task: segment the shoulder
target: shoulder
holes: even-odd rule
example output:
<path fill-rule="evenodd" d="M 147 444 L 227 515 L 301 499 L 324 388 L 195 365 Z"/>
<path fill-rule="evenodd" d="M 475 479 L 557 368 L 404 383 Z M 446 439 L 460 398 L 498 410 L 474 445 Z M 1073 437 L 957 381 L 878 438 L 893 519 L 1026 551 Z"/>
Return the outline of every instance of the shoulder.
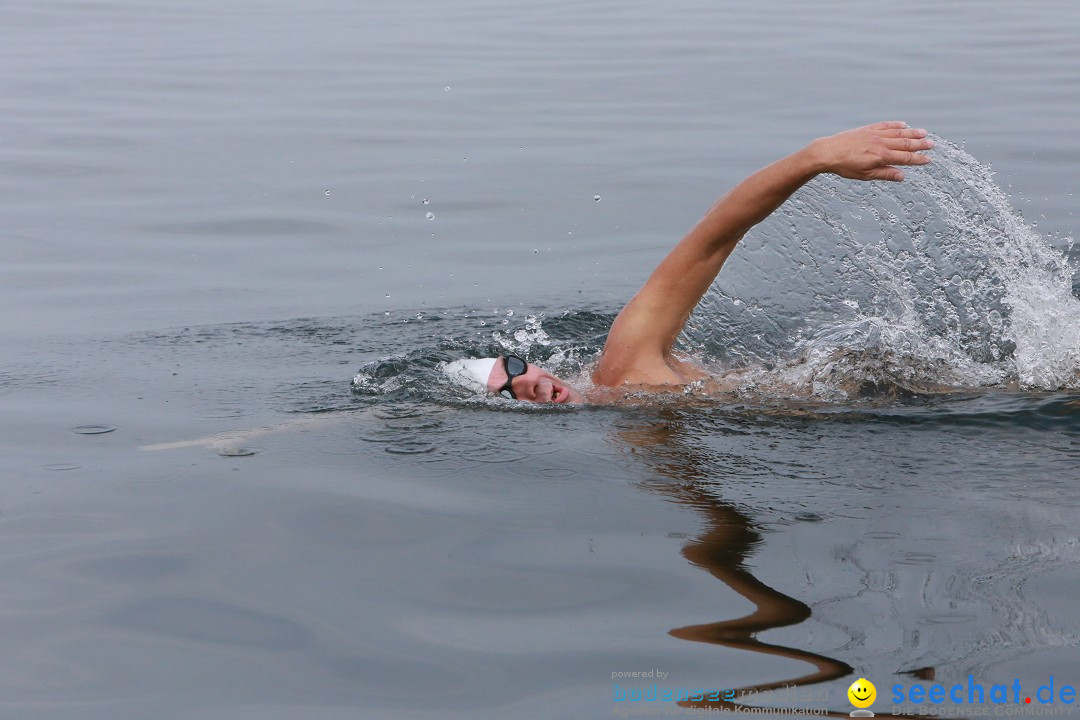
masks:
<path fill-rule="evenodd" d="M 691 382 L 708 377 L 708 373 L 695 364 L 665 353 L 620 352 L 619 348 L 605 348 L 592 377 L 594 385 L 609 387 L 662 388 L 669 389 L 673 386 L 683 386 Z"/>

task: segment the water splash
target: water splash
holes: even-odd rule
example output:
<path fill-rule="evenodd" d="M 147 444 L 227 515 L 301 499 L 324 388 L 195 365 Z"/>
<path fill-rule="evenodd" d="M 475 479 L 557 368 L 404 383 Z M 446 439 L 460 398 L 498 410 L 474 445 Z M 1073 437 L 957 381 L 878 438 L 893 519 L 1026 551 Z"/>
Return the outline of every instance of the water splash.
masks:
<path fill-rule="evenodd" d="M 1023 220 L 993 180 L 992 172 L 956 145 L 937 137 L 933 164 L 908 172 L 904 184 L 856 183 L 825 175 L 811 183 L 753 233 L 697 309 L 681 342 L 684 350 L 718 360 L 723 366 L 753 368 L 740 375 L 745 386 L 779 388 L 832 400 L 885 390 L 920 392 L 952 387 L 990 386 L 1053 390 L 1080 386 L 1080 302 L 1072 293 L 1074 272 L 1066 256 Z"/>

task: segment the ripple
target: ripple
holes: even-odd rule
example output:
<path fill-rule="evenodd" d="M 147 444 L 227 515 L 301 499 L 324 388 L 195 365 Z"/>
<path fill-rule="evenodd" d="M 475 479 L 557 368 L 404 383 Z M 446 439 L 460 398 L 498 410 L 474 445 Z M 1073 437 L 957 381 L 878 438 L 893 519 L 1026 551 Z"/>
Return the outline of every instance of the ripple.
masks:
<path fill-rule="evenodd" d="M 247 448 L 231 448 L 218 451 L 218 455 L 222 457 L 249 457 L 258 453 L 258 450 Z"/>
<path fill-rule="evenodd" d="M 537 473 L 542 477 L 554 479 L 562 479 L 575 477 L 578 474 L 576 470 L 569 468 L 543 468 Z"/>
<path fill-rule="evenodd" d="M 71 428 L 71 431 L 77 434 L 84 435 L 99 435 L 113 432 L 117 430 L 116 426 L 102 425 L 82 425 Z"/>
<path fill-rule="evenodd" d="M 114 624 L 141 631 L 175 637 L 187 642 L 197 642 L 262 648 L 270 650 L 286 650 L 305 646 L 309 641 L 309 633 L 304 627 L 290 620 L 251 609 L 215 601 L 181 598 L 155 598 L 140 602 L 118 612 L 112 618 Z"/>
<path fill-rule="evenodd" d="M 392 454 L 407 455 L 414 455 L 431 453 L 437 448 L 433 445 L 416 441 L 418 442 L 404 442 L 386 446 L 385 451 Z"/>
<path fill-rule="evenodd" d="M 901 538 L 902 534 L 897 532 L 889 531 L 875 531 L 864 534 L 864 537 L 880 540 L 889 540 Z"/>
<path fill-rule="evenodd" d="M 821 522 L 825 520 L 823 516 L 816 513 L 808 512 L 795 514 L 795 519 L 804 522 Z"/>

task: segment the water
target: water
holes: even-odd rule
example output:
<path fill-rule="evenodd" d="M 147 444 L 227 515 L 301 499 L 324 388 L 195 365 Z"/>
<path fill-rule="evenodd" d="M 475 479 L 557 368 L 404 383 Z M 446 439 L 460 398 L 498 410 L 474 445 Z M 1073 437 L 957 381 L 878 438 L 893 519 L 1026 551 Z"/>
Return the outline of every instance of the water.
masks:
<path fill-rule="evenodd" d="M 9 2 L 0 8 L 1 202 L 5 320 L 0 369 L 4 653 L 0 665 L 4 716 L 34 718 L 544 718 L 613 715 L 612 673 L 662 669 L 672 685 L 762 690 L 744 702 L 769 708 L 805 704 L 847 715 L 846 686 L 863 675 L 887 698 L 892 685 L 925 681 L 1077 685 L 1080 423 L 1074 121 L 1080 64 L 1075 4 L 799 3 L 408 3 L 377 7 L 340 3 L 119 3 Z M 899 186 L 855 185 L 822 177 L 746 238 L 697 313 L 681 345 L 735 385 L 732 393 L 634 397 L 628 406 L 542 409 L 473 397 L 441 380 L 440 362 L 513 349 L 582 381 L 614 315 L 667 249 L 729 185 L 814 136 L 883 118 L 902 118 L 936 132 L 935 162 Z M 802 704 L 769 689 L 797 680 L 821 694 Z"/>

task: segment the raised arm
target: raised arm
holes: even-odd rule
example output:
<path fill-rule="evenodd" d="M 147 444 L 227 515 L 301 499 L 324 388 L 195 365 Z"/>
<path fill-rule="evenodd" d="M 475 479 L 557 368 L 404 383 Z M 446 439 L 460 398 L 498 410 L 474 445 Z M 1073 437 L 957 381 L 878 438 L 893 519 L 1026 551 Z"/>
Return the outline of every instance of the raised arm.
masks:
<path fill-rule="evenodd" d="M 688 380 L 680 363 L 670 355 L 673 344 L 691 313 L 744 233 L 772 213 L 799 188 L 819 173 L 833 173 L 850 179 L 902 181 L 904 175 L 895 165 L 923 165 L 931 159 L 918 151 L 934 147 L 925 130 L 909 128 L 902 122 L 882 122 L 815 140 L 801 150 L 747 177 L 715 204 L 702 220 L 673 248 L 614 321 L 593 379 L 599 386 L 676 384 Z"/>

